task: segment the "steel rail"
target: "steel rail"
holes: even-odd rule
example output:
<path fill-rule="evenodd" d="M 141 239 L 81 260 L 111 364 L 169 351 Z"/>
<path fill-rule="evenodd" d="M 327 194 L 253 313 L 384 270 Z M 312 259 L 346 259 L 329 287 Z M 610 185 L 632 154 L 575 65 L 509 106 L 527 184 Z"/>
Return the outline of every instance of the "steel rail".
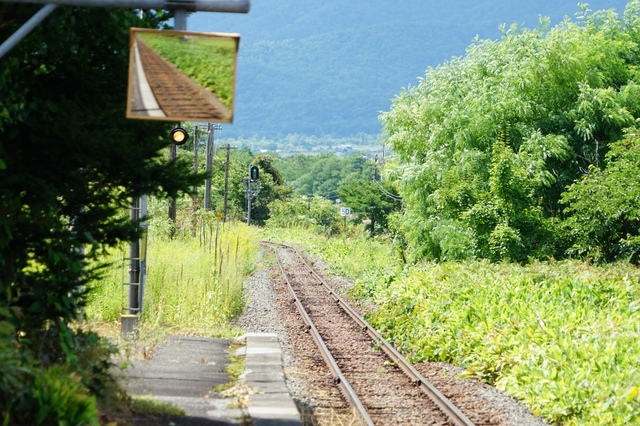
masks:
<path fill-rule="evenodd" d="M 333 289 L 326 283 L 306 261 L 302 255 L 292 246 L 280 243 L 275 243 L 283 247 L 292 250 L 302 261 L 307 269 L 327 290 L 329 294 L 340 306 L 371 338 L 379 343 L 386 354 L 394 361 L 416 386 L 419 386 L 422 390 L 456 426 L 475 426 L 468 417 L 432 384 L 425 378 L 383 337 L 347 303 L 335 293 Z"/>
<path fill-rule="evenodd" d="M 270 247 L 274 252 L 278 266 L 296 305 L 314 341 L 318 347 L 322 356 L 330 370 L 334 378 L 334 382 L 338 385 L 341 391 L 351 406 L 356 408 L 362 417 L 365 423 L 370 426 L 374 425 L 366 409 L 362 403 L 346 378 L 343 374 L 334 358 L 324 342 L 318 331 L 295 292 L 273 247 Z M 263 243 L 263 245 L 269 246 L 270 243 Z"/>

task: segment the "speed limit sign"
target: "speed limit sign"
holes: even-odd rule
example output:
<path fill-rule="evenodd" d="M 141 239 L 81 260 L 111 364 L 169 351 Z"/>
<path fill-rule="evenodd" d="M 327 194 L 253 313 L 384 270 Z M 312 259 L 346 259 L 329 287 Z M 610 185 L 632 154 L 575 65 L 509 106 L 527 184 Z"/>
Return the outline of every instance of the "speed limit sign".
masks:
<path fill-rule="evenodd" d="M 342 207 L 341 206 L 340 211 L 341 216 L 350 216 L 351 212 L 351 209 L 347 207 Z"/>

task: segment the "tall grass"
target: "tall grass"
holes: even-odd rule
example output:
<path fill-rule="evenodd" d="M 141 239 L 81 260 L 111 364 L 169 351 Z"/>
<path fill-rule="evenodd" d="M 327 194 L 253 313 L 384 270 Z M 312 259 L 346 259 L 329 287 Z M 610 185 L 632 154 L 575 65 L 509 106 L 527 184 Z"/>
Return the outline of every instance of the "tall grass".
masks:
<path fill-rule="evenodd" d="M 91 284 L 86 307 L 85 312 L 87 319 L 90 323 L 109 324 L 118 321 L 123 307 L 122 303 L 123 297 L 126 268 L 125 261 L 125 251 L 129 249 L 123 245 L 119 247 L 111 249 L 98 261 L 103 264 L 101 279 Z"/>
<path fill-rule="evenodd" d="M 171 240 L 150 241 L 148 254 L 147 281 L 142 319 L 147 324 L 154 328 L 169 327 L 207 332 L 225 326 L 230 319 L 242 311 L 244 280 L 253 271 L 258 244 L 258 234 L 256 230 L 238 222 L 222 224 L 202 222 L 195 236 L 185 233 L 177 235 Z"/>
<path fill-rule="evenodd" d="M 258 231 L 239 222 L 220 223 L 209 215 L 202 215 L 189 226 L 176 232 L 162 220 L 150 223 L 146 261 L 146 280 L 140 325 L 142 329 L 159 330 L 207 335 L 218 335 L 228 333 L 228 321 L 242 311 L 244 281 L 253 270 L 259 242 Z M 104 278 L 93 286 L 86 311 L 89 322 L 116 323 L 127 304 L 128 288 L 124 283 L 128 280 L 127 247 L 113 251 L 104 259 L 111 264 L 105 271 Z"/>

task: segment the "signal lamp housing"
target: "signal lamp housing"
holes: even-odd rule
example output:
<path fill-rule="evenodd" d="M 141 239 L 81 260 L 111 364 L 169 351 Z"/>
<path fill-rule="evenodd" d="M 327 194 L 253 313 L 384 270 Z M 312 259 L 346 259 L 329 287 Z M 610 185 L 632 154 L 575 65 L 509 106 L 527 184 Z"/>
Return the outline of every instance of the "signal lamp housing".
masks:
<path fill-rule="evenodd" d="M 186 143 L 189 137 L 188 133 L 187 132 L 184 128 L 180 127 L 175 127 L 171 132 L 171 138 L 174 144 L 178 145 L 182 145 Z"/>
<path fill-rule="evenodd" d="M 259 170 L 257 166 L 252 166 L 250 169 L 250 177 L 251 181 L 257 181 L 259 178 Z"/>

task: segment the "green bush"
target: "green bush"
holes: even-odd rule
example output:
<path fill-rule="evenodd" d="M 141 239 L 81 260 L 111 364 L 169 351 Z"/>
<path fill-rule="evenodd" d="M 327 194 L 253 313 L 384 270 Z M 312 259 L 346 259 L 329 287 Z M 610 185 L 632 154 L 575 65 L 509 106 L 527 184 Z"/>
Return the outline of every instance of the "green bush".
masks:
<path fill-rule="evenodd" d="M 274 228 L 283 227 L 298 227 L 305 228 L 328 235 L 331 235 L 339 232 L 341 225 L 340 215 L 336 206 L 329 200 L 317 196 L 315 197 L 298 197 L 285 201 L 279 200 L 275 200 L 269 205 L 270 211 L 270 217 L 267 221 L 267 226 Z"/>
<path fill-rule="evenodd" d="M 26 360 L 24 355 L 4 347 L 0 351 L 0 367 L 3 373 L 0 382 L 0 412 L 4 425 L 99 425 L 95 398 L 83 384 L 81 373 L 71 372 L 69 368 L 59 365 L 54 365 L 48 368 L 39 367 L 31 360 Z"/>
<path fill-rule="evenodd" d="M 88 393 L 82 385 L 82 379 L 80 375 L 68 371 L 60 366 L 56 365 L 46 370 L 40 371 L 34 376 L 34 382 L 29 395 L 29 402 L 33 404 L 35 419 L 34 424 L 41 425 L 56 425 L 60 426 L 83 425 L 99 425 L 97 418 L 96 399 Z"/>
<path fill-rule="evenodd" d="M 64 326 L 51 327 L 40 335 L 40 339 L 44 341 L 35 347 L 37 351 L 31 352 L 15 344 L 11 335 L 7 334 L 0 338 L 0 413 L 4 425 L 79 425 L 98 424 L 96 401 L 106 402 L 117 395 L 118 389 L 115 381 L 109 372 L 112 365 L 110 357 L 117 349 L 94 333 L 88 333 L 72 330 Z M 0 322 L 0 330 L 10 330 L 11 326 L 3 328 Z"/>
<path fill-rule="evenodd" d="M 640 276 L 635 269 L 624 265 L 606 268 L 597 268 L 578 263 L 539 263 L 524 267 L 515 265 L 469 262 L 426 265 L 417 267 L 397 278 L 391 285 L 379 282 L 373 294 L 378 305 L 377 311 L 368 316 L 369 320 L 412 359 L 420 361 L 434 360 L 453 363 L 465 367 L 468 375 L 476 376 L 524 402 L 537 414 L 554 423 L 604 425 L 633 423 L 640 419 L 637 374 L 640 361 L 637 324 L 640 295 Z M 370 284 L 358 281 L 362 294 L 371 294 Z"/>
<path fill-rule="evenodd" d="M 594 260 L 607 262 L 629 259 L 636 263 L 640 262 L 640 213 L 638 176 L 640 172 L 640 136 L 637 131 L 628 132 L 625 139 L 612 144 L 606 158 L 606 166 L 601 169 L 592 166 L 587 174 L 567 189 L 562 198 L 568 218 L 565 222 L 564 230 L 571 243 L 570 255 L 588 257 Z"/>

